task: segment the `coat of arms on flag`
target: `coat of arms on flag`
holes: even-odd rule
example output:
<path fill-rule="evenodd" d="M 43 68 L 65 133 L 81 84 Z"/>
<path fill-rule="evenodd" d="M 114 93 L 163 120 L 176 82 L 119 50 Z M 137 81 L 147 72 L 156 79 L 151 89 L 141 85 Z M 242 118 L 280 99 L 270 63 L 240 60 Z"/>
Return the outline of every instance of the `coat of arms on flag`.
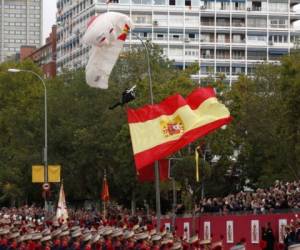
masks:
<path fill-rule="evenodd" d="M 178 114 L 174 119 L 170 120 L 166 119 L 162 119 L 161 123 L 160 121 L 161 128 L 165 137 L 168 137 L 174 135 L 180 134 L 184 132 L 184 125 L 182 121 L 182 120 Z"/>

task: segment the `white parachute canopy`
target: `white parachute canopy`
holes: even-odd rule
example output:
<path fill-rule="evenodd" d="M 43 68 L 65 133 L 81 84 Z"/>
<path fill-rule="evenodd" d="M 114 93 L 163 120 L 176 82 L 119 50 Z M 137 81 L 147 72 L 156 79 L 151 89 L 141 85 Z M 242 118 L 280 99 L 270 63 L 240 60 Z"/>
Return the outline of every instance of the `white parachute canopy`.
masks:
<path fill-rule="evenodd" d="M 84 43 L 92 46 L 88 62 L 86 66 L 86 79 L 88 86 L 106 89 L 108 88 L 108 82 L 110 74 L 116 62 L 125 42 L 128 31 L 134 27 L 131 20 L 128 16 L 121 13 L 113 12 L 107 12 L 94 17 L 89 21 L 87 30 L 83 38 Z"/>

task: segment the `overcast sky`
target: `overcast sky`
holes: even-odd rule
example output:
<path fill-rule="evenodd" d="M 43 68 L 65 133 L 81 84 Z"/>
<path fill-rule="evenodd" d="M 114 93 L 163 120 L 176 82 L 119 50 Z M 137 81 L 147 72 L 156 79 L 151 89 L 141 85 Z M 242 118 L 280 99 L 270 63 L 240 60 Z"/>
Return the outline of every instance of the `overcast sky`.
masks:
<path fill-rule="evenodd" d="M 56 0 L 43 0 L 43 16 L 44 14 L 43 21 L 43 44 L 45 41 L 45 39 L 49 34 L 51 30 L 52 25 L 55 24 L 56 10 Z"/>

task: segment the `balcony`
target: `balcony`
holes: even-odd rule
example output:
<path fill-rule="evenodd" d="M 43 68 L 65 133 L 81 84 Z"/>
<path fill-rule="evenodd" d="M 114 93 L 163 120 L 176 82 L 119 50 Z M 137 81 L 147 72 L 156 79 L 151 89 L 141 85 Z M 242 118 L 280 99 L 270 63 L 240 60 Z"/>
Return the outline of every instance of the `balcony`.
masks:
<path fill-rule="evenodd" d="M 233 20 L 232 25 L 234 27 L 245 27 L 245 22 L 234 22 Z"/>
<path fill-rule="evenodd" d="M 250 60 L 260 61 L 264 61 L 267 60 L 267 55 L 248 55 L 247 59 Z"/>
<path fill-rule="evenodd" d="M 288 27 L 288 25 L 286 24 L 270 24 L 269 26 L 270 28 L 283 29 L 287 29 Z"/>
<path fill-rule="evenodd" d="M 242 6 L 235 6 L 231 9 L 234 11 L 244 11 L 246 9 L 244 5 Z"/>
<path fill-rule="evenodd" d="M 217 26 L 229 27 L 230 26 L 230 22 L 217 22 Z"/>
<path fill-rule="evenodd" d="M 223 43 L 221 44 L 226 43 L 230 43 L 230 39 L 229 38 L 221 39 L 223 38 L 218 38 L 217 41 L 217 43 Z"/>
<path fill-rule="evenodd" d="M 247 10 L 256 11 L 262 11 L 262 7 L 258 6 L 252 6 L 251 10 L 249 7 Z"/>
<path fill-rule="evenodd" d="M 204 26 L 214 26 L 215 25 L 213 21 L 201 21 L 201 25 Z"/>
<path fill-rule="evenodd" d="M 212 54 L 202 54 L 201 57 L 203 59 L 214 59 L 214 55 Z"/>
<path fill-rule="evenodd" d="M 232 43 L 239 43 L 242 44 L 240 43 L 245 44 L 245 39 L 234 39 L 233 38 Z"/>
<path fill-rule="evenodd" d="M 227 54 L 218 54 L 217 52 L 216 59 L 230 59 L 230 54 L 229 53 Z"/>
<path fill-rule="evenodd" d="M 215 43 L 214 38 L 204 38 L 200 39 L 200 42 L 203 43 L 214 43 L 214 41 Z"/>
<path fill-rule="evenodd" d="M 269 60 L 276 61 L 282 60 L 281 59 L 283 55 L 274 55 L 270 54 L 269 56 Z"/>
<path fill-rule="evenodd" d="M 184 40 L 186 43 L 193 42 L 198 42 L 199 41 L 199 37 L 192 37 L 194 38 L 190 37 L 185 37 Z"/>
<path fill-rule="evenodd" d="M 168 41 L 168 38 L 166 37 L 161 37 L 157 36 L 156 38 L 155 36 L 153 40 L 156 41 Z"/>
<path fill-rule="evenodd" d="M 245 60 L 245 55 L 237 55 L 233 54 L 232 57 L 233 60 Z"/>

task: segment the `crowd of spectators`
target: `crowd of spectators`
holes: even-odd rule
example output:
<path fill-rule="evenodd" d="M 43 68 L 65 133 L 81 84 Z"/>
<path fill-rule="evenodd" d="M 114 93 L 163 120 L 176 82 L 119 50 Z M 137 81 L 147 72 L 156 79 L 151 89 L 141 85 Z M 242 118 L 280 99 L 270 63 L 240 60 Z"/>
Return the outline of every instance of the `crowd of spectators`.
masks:
<path fill-rule="evenodd" d="M 213 213 L 223 212 L 221 213 L 247 211 L 257 213 L 261 213 L 268 212 L 276 210 L 289 209 L 300 209 L 300 181 L 288 182 L 285 183 L 277 180 L 274 185 L 268 188 L 259 188 L 254 191 L 242 191 L 235 194 L 230 194 L 225 197 L 205 198 L 200 201 L 197 211 L 203 213 L 208 213 L 215 212 Z"/>

